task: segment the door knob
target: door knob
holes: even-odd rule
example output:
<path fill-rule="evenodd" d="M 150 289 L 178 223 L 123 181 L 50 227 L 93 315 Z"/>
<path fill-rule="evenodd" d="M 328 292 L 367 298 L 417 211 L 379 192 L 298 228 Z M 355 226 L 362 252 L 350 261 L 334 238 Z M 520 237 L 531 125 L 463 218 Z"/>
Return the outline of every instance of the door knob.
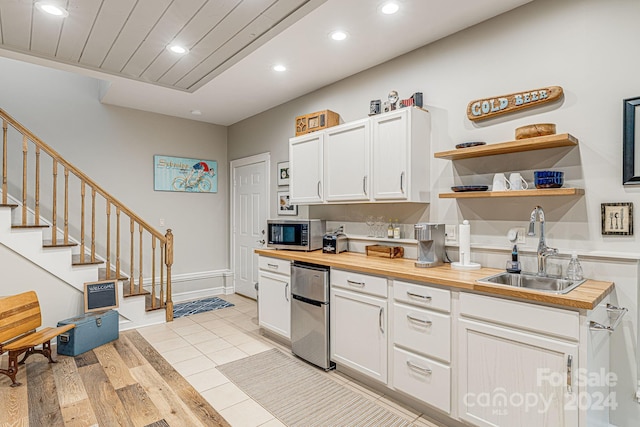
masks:
<path fill-rule="evenodd" d="M 257 240 L 257 242 L 263 245 L 265 244 L 265 240 L 263 239 L 259 240 Z"/>

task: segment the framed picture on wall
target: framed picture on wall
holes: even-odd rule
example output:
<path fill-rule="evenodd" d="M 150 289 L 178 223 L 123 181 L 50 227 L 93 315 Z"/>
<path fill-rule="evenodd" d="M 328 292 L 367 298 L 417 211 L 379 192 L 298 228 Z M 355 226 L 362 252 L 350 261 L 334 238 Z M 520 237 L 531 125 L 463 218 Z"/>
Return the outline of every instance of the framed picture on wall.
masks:
<path fill-rule="evenodd" d="M 289 191 L 280 191 L 276 194 L 278 195 L 277 201 L 278 199 L 278 205 L 277 209 L 278 215 L 290 215 L 294 216 L 297 215 L 297 205 L 290 204 Z"/>
<path fill-rule="evenodd" d="M 286 162 L 280 162 L 277 164 L 277 168 L 278 176 L 277 182 L 279 186 L 289 185 L 290 178 L 289 175 L 289 163 L 288 161 Z"/>
<path fill-rule="evenodd" d="M 601 203 L 601 235 L 633 235 L 633 203 L 629 202 L 623 203 Z"/>

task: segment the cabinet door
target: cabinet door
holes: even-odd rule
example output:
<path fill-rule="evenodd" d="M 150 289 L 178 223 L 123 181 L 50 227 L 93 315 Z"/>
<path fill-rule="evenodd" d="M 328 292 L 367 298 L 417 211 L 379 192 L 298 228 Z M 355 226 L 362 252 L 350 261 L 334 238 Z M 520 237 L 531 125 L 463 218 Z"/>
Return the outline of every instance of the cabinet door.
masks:
<path fill-rule="evenodd" d="M 325 192 L 325 201 L 364 201 L 369 200 L 369 191 L 370 181 L 369 177 L 370 135 L 370 119 L 364 119 L 328 129 L 325 133 L 324 142 L 324 156 L 325 168 L 324 172 Z"/>
<path fill-rule="evenodd" d="M 295 204 L 299 204 L 318 203 L 323 201 L 323 148 L 324 132 L 315 132 L 310 134 L 290 139 L 289 151 L 290 173 L 290 203 Z"/>
<path fill-rule="evenodd" d="M 291 296 L 290 281 L 290 277 L 266 272 L 260 271 L 259 276 L 258 301 L 259 325 L 264 328 L 290 339 Z"/>
<path fill-rule="evenodd" d="M 375 200 L 402 200 L 408 198 L 409 190 L 409 172 L 408 153 L 409 139 L 408 118 L 409 108 L 397 112 L 374 118 L 372 122 L 373 130 L 373 172 L 374 180 L 373 187 Z"/>
<path fill-rule="evenodd" d="M 331 293 L 330 307 L 331 321 L 331 360 L 340 365 L 344 365 L 383 383 L 387 384 L 387 304 L 386 300 L 344 290 L 332 288 Z"/>
<path fill-rule="evenodd" d="M 458 408 L 460 418 L 478 426 L 578 426 L 577 398 L 578 345 L 511 329 L 460 319 L 459 324 L 459 381 Z"/>

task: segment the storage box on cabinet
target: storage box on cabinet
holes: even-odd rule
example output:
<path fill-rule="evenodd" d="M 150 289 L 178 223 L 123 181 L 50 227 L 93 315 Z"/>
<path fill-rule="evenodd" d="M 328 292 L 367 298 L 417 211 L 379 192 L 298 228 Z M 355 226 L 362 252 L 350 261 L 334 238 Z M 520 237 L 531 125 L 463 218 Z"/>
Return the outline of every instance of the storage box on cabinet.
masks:
<path fill-rule="evenodd" d="M 355 291 L 386 298 L 388 294 L 387 289 L 387 279 L 382 277 L 375 276 L 335 269 L 331 269 L 331 285 Z"/>
<path fill-rule="evenodd" d="M 394 350 L 394 360 L 393 364 L 394 374 L 394 385 L 396 389 L 435 407 L 447 413 L 450 413 L 450 405 L 451 395 L 450 388 L 451 384 L 450 379 L 450 367 L 446 365 L 396 347 Z"/>
<path fill-rule="evenodd" d="M 442 289 L 423 285 L 400 281 L 395 280 L 393 286 L 393 292 L 395 300 L 418 306 L 446 312 L 450 312 L 451 302 L 451 294 L 449 290 Z"/>

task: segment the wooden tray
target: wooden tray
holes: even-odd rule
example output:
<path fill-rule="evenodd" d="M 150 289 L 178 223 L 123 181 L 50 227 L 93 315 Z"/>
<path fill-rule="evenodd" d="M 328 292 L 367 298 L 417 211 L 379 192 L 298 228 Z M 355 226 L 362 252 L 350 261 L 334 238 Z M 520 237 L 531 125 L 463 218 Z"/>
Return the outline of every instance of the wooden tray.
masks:
<path fill-rule="evenodd" d="M 403 257 L 404 253 L 404 248 L 400 246 L 371 245 L 367 245 L 366 248 L 366 256 L 374 256 L 388 258 L 399 258 Z"/>

